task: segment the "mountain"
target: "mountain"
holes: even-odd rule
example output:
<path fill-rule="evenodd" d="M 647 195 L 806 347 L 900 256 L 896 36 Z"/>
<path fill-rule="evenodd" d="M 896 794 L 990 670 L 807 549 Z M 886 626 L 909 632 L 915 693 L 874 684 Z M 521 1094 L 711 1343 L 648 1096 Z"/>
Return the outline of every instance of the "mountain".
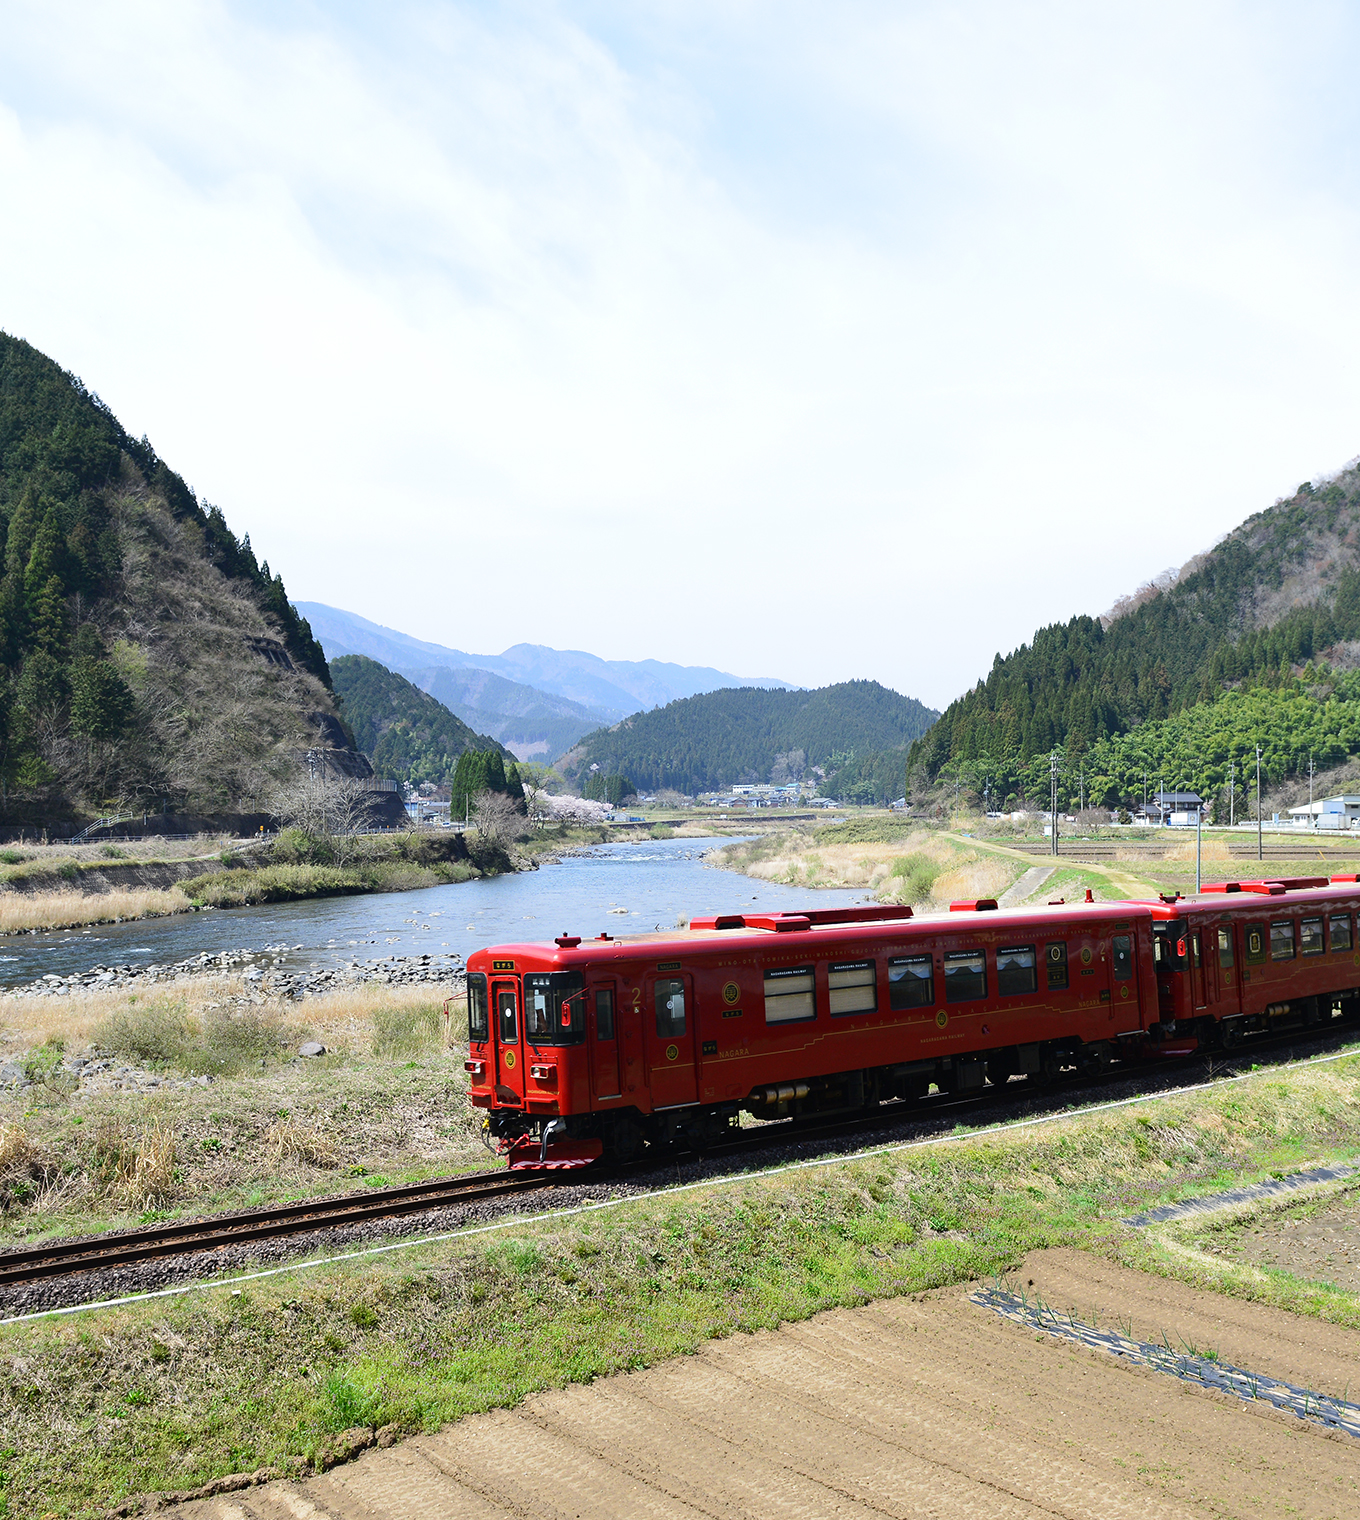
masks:
<path fill-rule="evenodd" d="M 926 739 L 913 748 L 912 762 L 931 776 L 952 765 L 1015 773 L 1060 747 L 1067 763 L 1077 763 L 1099 741 L 1179 713 L 1235 687 L 1279 681 L 1310 660 L 1325 657 L 1340 668 L 1360 662 L 1360 470 L 1354 465 L 1318 487 L 1305 482 L 1292 497 L 1254 515 L 1207 552 L 1124 600 L 1102 618 L 1082 616 L 1038 630 L 1030 643 L 996 660 L 989 675 L 947 709 Z"/>
<path fill-rule="evenodd" d="M 587 736 L 561 764 L 565 774 L 580 780 L 595 766 L 605 773 L 626 775 L 641 790 L 669 788 L 688 793 L 725 788 L 740 782 L 771 780 L 773 771 L 792 780 L 813 765 L 840 770 L 854 756 L 901 750 L 892 772 L 894 786 L 900 784 L 906 744 L 924 734 L 938 715 L 916 701 L 865 679 L 812 690 L 726 689 L 678 700 Z"/>
<path fill-rule="evenodd" d="M 550 762 L 569 749 L 581 736 L 616 716 L 506 679 L 483 669 L 436 666 L 403 671 L 414 684 L 461 715 L 468 724 L 504 744 L 518 759 Z"/>
<path fill-rule="evenodd" d="M 368 757 L 376 774 L 417 786 L 427 781 L 439 786 L 450 784 L 459 756 L 467 750 L 505 752 L 493 738 L 476 733 L 438 701 L 400 675 L 361 655 L 335 658 L 330 666 L 335 691 L 354 733 L 358 748 Z"/>
<path fill-rule="evenodd" d="M 518 644 L 498 655 L 478 655 L 420 641 L 347 612 L 318 603 L 300 602 L 297 610 L 308 619 L 329 656 L 358 652 L 404 673 L 436 667 L 482 670 L 589 709 L 597 721 L 614 721 L 638 710 L 704 692 L 729 687 L 793 689 L 775 678 L 745 678 L 706 667 L 688 667 L 656 661 L 608 661 L 582 651 L 559 651 L 542 645 Z"/>
<path fill-rule="evenodd" d="M 281 579 L 257 561 L 248 539 L 236 540 L 219 509 L 203 504 L 146 442 L 131 439 L 104 403 L 77 379 L 23 340 L 0 332 L 0 814 L 13 819 L 68 818 L 86 808 L 223 812 L 253 806 L 309 752 L 352 774 L 368 772 L 339 721 L 323 651 L 289 601 Z"/>

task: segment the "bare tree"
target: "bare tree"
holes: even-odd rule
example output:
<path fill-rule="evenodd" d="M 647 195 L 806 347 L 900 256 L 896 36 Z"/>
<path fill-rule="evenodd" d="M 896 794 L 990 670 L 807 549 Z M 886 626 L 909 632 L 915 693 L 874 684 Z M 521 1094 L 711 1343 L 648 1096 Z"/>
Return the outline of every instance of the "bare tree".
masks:
<path fill-rule="evenodd" d="M 326 840 L 336 864 L 345 865 L 360 849 L 357 836 L 371 825 L 379 801 L 368 780 L 333 773 L 323 768 L 315 774 L 298 773 L 276 788 L 268 800 L 270 809 L 284 825 L 298 828 L 316 838 Z"/>
<path fill-rule="evenodd" d="M 515 800 L 503 793 L 485 790 L 473 800 L 473 812 L 478 833 L 484 839 L 502 848 L 506 847 L 524 830 L 526 821 Z"/>

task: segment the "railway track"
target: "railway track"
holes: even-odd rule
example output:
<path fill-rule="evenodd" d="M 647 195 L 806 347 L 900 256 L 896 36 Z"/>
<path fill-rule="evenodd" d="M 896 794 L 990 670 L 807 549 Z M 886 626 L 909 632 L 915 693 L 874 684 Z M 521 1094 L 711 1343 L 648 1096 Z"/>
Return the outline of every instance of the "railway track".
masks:
<path fill-rule="evenodd" d="M 159 1257 L 207 1251 L 320 1229 L 359 1224 L 445 1206 L 533 1191 L 553 1185 L 552 1177 L 502 1171 L 483 1173 L 233 1214 L 172 1223 L 114 1235 L 90 1237 L 0 1253 L 0 1290 L 50 1277 L 139 1263 Z"/>
<path fill-rule="evenodd" d="M 650 1156 L 628 1165 L 543 1174 L 499 1170 L 245 1212 L 158 1225 L 116 1235 L 89 1237 L 0 1253 L 0 1292 L 42 1280 L 214 1250 L 325 1229 L 364 1224 L 443 1207 L 591 1182 L 608 1182 L 695 1160 L 714 1161 L 874 1132 L 906 1123 L 931 1131 L 1033 1099 L 1052 1109 L 1080 1103 L 1114 1085 L 1136 1081 L 1155 1070 L 1165 1079 L 1152 1090 L 1174 1093 L 1180 1072 L 1195 1082 L 1204 1078 L 1183 1062 L 1113 1068 L 1096 1076 L 1071 1074 L 1047 1089 L 1035 1089 L 1018 1082 L 968 1095 L 939 1094 L 918 1102 L 888 1101 L 869 1113 L 823 1119 L 778 1121 L 705 1148 L 702 1153 L 679 1151 Z M 1299 1030 L 1253 1041 L 1233 1052 L 1234 1057 L 1256 1064 L 1262 1056 L 1343 1041 L 1356 1027 L 1318 1029 L 1307 1037 Z"/>

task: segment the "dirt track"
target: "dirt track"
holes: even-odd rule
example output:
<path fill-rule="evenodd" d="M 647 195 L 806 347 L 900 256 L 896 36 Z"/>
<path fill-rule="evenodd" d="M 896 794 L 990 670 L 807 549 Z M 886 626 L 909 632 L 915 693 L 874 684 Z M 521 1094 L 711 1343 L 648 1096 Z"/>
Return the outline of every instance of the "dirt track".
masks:
<path fill-rule="evenodd" d="M 1125 1367 L 1116 1358 L 1023 1330 L 955 1290 L 830 1314 L 774 1332 L 735 1338 L 646 1371 L 533 1397 L 517 1410 L 474 1417 L 301 1483 L 284 1483 L 182 1505 L 177 1520 L 459 1520 L 463 1517 L 871 1517 L 1086 1517 L 1271 1516 L 1350 1517 L 1360 1511 L 1360 1442 L 1230 1396 L 1195 1390 L 1169 1376 Z M 1071 1251 L 1030 1257 L 1014 1280 L 1055 1307 L 1141 1339 L 1190 1344 L 1240 1366 L 1333 1395 L 1360 1388 L 1360 1335 L 1126 1271 Z"/>

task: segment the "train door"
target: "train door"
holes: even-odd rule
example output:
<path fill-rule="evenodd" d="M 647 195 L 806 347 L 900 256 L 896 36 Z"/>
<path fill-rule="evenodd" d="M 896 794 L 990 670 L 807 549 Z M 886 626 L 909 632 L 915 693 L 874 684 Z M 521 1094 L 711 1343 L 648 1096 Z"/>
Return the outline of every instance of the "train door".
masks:
<path fill-rule="evenodd" d="M 1210 968 L 1210 959 L 1205 953 L 1204 939 L 1206 932 L 1202 927 L 1189 929 L 1189 965 L 1193 1011 L 1197 1014 L 1204 1012 L 1210 1000 L 1208 983 Z"/>
<path fill-rule="evenodd" d="M 597 1099 L 618 1097 L 622 1092 L 617 1021 L 617 987 L 611 982 L 594 987 L 592 1002 L 592 1017 L 589 1030 L 592 1066 L 592 1091 Z"/>
<path fill-rule="evenodd" d="M 517 978 L 493 978 L 490 990 L 497 1065 L 496 1084 L 500 1101 L 512 1101 L 522 1105 L 524 1101 L 523 1019 Z"/>
<path fill-rule="evenodd" d="M 1217 984 L 1218 1017 L 1222 1018 L 1235 1016 L 1241 1012 L 1241 994 L 1239 969 L 1236 963 L 1238 958 L 1234 926 L 1231 921 L 1225 921 L 1207 930 L 1208 941 L 1206 952 L 1213 960 Z"/>
<path fill-rule="evenodd" d="M 644 991 L 643 1030 L 653 1109 L 669 1108 L 697 1101 L 697 1073 L 695 1057 L 696 1020 L 691 977 L 678 973 L 647 978 Z"/>

